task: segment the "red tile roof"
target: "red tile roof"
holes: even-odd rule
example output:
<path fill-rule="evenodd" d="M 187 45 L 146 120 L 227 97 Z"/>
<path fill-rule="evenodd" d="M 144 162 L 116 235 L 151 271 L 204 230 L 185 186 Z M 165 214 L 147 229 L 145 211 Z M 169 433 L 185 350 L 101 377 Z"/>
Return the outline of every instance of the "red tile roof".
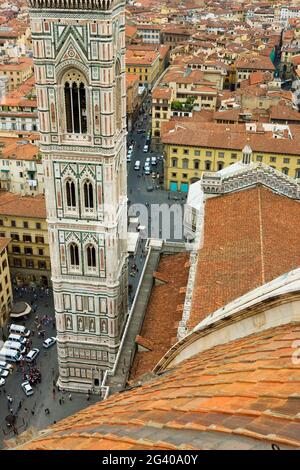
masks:
<path fill-rule="evenodd" d="M 278 195 L 267 189 L 259 187 L 254 188 L 207 200 L 205 207 L 204 246 L 199 252 L 198 262 L 190 316 L 188 326 L 190 330 L 208 315 L 231 301 L 287 272 L 300 266 L 300 253 L 299 249 L 300 231 L 300 224 L 294 222 L 300 219 L 300 202 Z"/>
<path fill-rule="evenodd" d="M 189 253 L 181 253 L 173 255 L 163 255 L 160 260 L 157 270 L 154 277 L 161 282 L 153 286 L 146 313 L 141 333 L 142 338 L 151 344 L 151 351 L 138 351 L 135 356 L 130 379 L 134 379 L 150 371 L 174 343 L 176 339 L 178 324 L 182 317 L 182 307 L 185 297 L 185 291 L 180 289 L 187 286 L 189 270 Z"/>
<path fill-rule="evenodd" d="M 21 216 L 29 218 L 46 218 L 46 213 L 45 198 L 43 195 L 33 196 L 22 196 L 8 192 L 4 191 L 0 191 L 0 216 Z"/>
<path fill-rule="evenodd" d="M 19 449 L 34 450 L 80 450 L 195 449 L 271 449 L 271 445 L 276 443 L 282 448 L 300 448 L 300 396 L 299 392 L 300 372 L 300 364 L 292 363 L 293 342 L 299 339 L 300 331 L 300 323 L 291 323 L 218 346 L 196 355 L 160 376 L 141 386 L 115 395 L 55 424 Z"/>

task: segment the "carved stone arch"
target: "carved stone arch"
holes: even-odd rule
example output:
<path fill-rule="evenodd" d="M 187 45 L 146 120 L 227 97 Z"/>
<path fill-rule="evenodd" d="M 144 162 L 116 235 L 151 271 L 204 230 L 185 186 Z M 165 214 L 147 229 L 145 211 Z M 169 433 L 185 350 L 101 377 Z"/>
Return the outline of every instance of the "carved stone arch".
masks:
<path fill-rule="evenodd" d="M 86 82 L 88 85 L 89 81 L 88 79 L 89 75 L 89 71 L 88 67 L 84 65 L 85 64 L 75 59 L 69 59 L 59 63 L 56 67 L 56 74 L 57 82 L 60 83 L 63 77 L 68 70 L 72 69 L 76 69 L 84 75 L 86 79 Z"/>
<path fill-rule="evenodd" d="M 70 268 L 79 268 L 80 266 L 81 257 L 80 252 L 80 245 L 77 241 L 69 240 L 67 244 L 67 257 Z"/>
<path fill-rule="evenodd" d="M 86 270 L 90 271 L 91 270 L 96 270 L 99 263 L 98 256 L 98 245 L 95 240 L 91 239 L 87 239 L 83 244 L 84 262 Z"/>
<path fill-rule="evenodd" d="M 96 208 L 96 185 L 94 180 L 89 176 L 87 177 L 82 179 L 80 183 L 80 188 L 81 198 L 82 208 L 83 212 L 88 212 L 92 213 L 95 212 Z"/>
<path fill-rule="evenodd" d="M 67 68 L 61 76 L 60 83 L 62 98 L 64 105 L 64 124 L 63 126 L 66 132 L 70 134 L 86 134 L 88 129 L 88 81 L 86 75 L 73 66 L 72 68 Z"/>

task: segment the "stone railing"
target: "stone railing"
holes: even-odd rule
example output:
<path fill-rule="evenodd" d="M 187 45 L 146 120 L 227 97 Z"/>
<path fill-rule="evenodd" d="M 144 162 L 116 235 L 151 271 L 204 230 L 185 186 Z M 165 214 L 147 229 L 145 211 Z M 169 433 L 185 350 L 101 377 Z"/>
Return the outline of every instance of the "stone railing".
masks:
<path fill-rule="evenodd" d="M 119 0 L 27 0 L 30 8 L 44 9 L 48 9 L 85 10 L 109 10 L 114 4 L 119 3 Z"/>
<path fill-rule="evenodd" d="M 270 167 L 262 163 L 256 163 L 258 164 L 245 165 L 245 167 L 231 174 L 227 175 L 204 173 L 202 177 L 202 188 L 205 194 L 209 194 L 216 195 L 229 193 L 238 190 L 253 186 L 257 184 L 261 184 L 277 192 L 278 193 L 293 199 L 300 199 L 300 185 L 297 180 L 286 175 L 281 172 Z"/>

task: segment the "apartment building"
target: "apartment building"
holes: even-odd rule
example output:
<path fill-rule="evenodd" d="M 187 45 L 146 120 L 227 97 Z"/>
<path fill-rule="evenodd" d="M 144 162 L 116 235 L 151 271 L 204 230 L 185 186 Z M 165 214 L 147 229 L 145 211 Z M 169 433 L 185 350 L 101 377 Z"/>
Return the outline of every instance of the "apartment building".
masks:
<path fill-rule="evenodd" d="M 45 197 L 40 195 L 35 197 L 23 196 L 4 191 L 0 191 L 0 237 L 10 238 L 11 240 L 8 245 L 8 256 L 12 279 L 18 284 L 22 284 L 29 285 L 33 283 L 46 286 L 50 284 L 50 262 L 48 240 L 48 234 L 46 218 Z"/>
<path fill-rule="evenodd" d="M 33 60 L 28 57 L 23 57 L 16 60 L 11 61 L 0 64 L 0 76 L 2 75 L 9 78 L 8 85 L 8 92 L 16 89 L 24 82 L 33 75 Z"/>
<path fill-rule="evenodd" d="M 10 238 L 0 237 L 0 327 L 3 327 L 6 323 L 8 319 L 11 309 L 13 300 L 12 287 L 8 258 L 8 253 L 7 249 L 10 242 Z"/>
<path fill-rule="evenodd" d="M 37 105 L 35 87 L 35 81 L 33 75 L 15 90 L 3 96 L 0 102 L 0 134 L 5 135 L 11 135 L 11 132 L 15 133 L 22 132 L 37 132 L 39 128 L 38 121 Z"/>
<path fill-rule="evenodd" d="M 137 32 L 138 36 L 142 39 L 143 43 L 148 44 L 160 44 L 161 40 L 161 27 L 157 25 L 153 24 L 146 24 L 142 25 L 137 25 Z"/>
<path fill-rule="evenodd" d="M 0 141 L 0 189 L 5 190 L 22 195 L 33 195 L 44 194 L 44 176 L 43 165 L 37 145 L 33 144 L 28 140 L 11 137 L 2 137 Z"/>
<path fill-rule="evenodd" d="M 161 140 L 164 145 L 165 163 L 165 186 L 167 190 L 178 190 L 186 192 L 190 184 L 200 179 L 203 172 L 217 172 L 243 159 L 244 147 L 249 147 L 249 162 L 262 162 L 280 171 L 286 175 L 296 178 L 300 178 L 300 130 L 298 125 L 263 124 L 259 123 L 235 124 L 199 123 L 192 120 L 178 121 L 173 120 L 168 123 L 163 124 Z"/>
<path fill-rule="evenodd" d="M 160 67 L 160 55 L 158 51 L 146 50 L 132 50 L 130 49 L 126 51 L 126 68 L 127 74 L 133 74 L 138 76 L 140 86 L 147 86 L 150 90 L 157 79 L 159 75 Z"/>
<path fill-rule="evenodd" d="M 237 82 L 236 84 L 239 88 L 241 82 L 248 79 L 251 74 L 258 71 L 263 72 L 269 72 L 272 78 L 274 77 L 275 67 L 273 63 L 269 57 L 265 56 L 258 56 L 253 55 L 249 56 L 246 55 L 239 58 L 236 62 Z"/>

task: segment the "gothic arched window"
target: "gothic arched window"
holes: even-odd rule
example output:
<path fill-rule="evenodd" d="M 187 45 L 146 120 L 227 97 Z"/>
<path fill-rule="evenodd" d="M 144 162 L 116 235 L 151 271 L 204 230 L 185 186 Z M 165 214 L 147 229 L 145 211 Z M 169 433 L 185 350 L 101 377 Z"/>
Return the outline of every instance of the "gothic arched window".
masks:
<path fill-rule="evenodd" d="M 79 252 L 78 245 L 75 243 L 71 243 L 69 249 L 70 259 L 70 263 L 72 267 L 79 267 Z"/>
<path fill-rule="evenodd" d="M 94 188 L 92 183 L 90 183 L 92 182 L 88 180 L 86 181 L 85 181 L 83 186 L 84 198 L 84 208 L 87 210 L 93 210 L 94 208 Z"/>
<path fill-rule="evenodd" d="M 85 134 L 87 133 L 87 123 L 86 100 L 86 89 L 84 80 L 80 73 L 76 71 L 70 71 L 66 76 L 64 82 L 65 113 L 66 123 L 66 129 L 68 133 Z"/>
<path fill-rule="evenodd" d="M 88 268 L 95 268 L 96 266 L 96 250 L 94 246 L 92 245 L 88 245 L 86 249 L 87 263 Z"/>
<path fill-rule="evenodd" d="M 76 199 L 75 182 L 70 179 L 69 178 L 66 182 L 65 187 L 66 185 L 66 201 L 67 207 L 68 209 L 72 209 L 76 208 Z"/>

